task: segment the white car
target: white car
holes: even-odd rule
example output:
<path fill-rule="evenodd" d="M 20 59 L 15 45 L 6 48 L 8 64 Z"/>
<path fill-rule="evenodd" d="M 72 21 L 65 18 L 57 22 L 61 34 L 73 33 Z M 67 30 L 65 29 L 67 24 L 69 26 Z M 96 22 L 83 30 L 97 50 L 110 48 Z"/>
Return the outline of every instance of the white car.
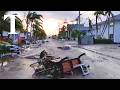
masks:
<path fill-rule="evenodd" d="M 64 45 L 64 49 L 70 49 L 71 47 L 71 45 Z"/>

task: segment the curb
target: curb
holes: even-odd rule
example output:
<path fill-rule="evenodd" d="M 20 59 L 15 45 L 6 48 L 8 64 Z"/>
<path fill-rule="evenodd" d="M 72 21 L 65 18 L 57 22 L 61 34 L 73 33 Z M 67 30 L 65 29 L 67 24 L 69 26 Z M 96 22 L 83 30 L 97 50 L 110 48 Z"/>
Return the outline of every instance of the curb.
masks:
<path fill-rule="evenodd" d="M 81 48 L 95 53 L 98 54 L 112 58 L 119 60 L 120 60 L 120 58 L 114 57 L 110 55 L 103 54 L 103 53 L 92 50 L 81 47 L 77 47 L 80 48 Z"/>

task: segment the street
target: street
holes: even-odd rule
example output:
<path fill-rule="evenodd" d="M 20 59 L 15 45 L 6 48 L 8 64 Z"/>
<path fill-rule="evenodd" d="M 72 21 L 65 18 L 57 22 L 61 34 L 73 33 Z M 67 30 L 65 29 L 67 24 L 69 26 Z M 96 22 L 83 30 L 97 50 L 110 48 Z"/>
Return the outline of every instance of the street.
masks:
<path fill-rule="evenodd" d="M 87 54 L 80 59 L 85 63 L 90 65 L 90 74 L 85 76 L 80 75 L 74 76 L 65 77 L 65 79 L 119 79 L 120 77 L 120 60 L 118 59 L 119 57 L 119 47 L 116 46 L 117 50 L 115 50 L 113 49 L 111 53 L 109 48 L 106 47 L 115 47 L 114 45 L 110 46 L 110 45 L 90 45 L 77 47 L 77 44 L 75 42 L 69 41 L 59 41 L 51 39 L 48 40 L 50 41 L 45 43 L 40 47 L 36 47 L 30 46 L 32 47 L 28 49 L 20 55 L 19 54 L 19 58 L 16 59 L 15 62 L 12 62 L 6 66 L 5 65 L 5 70 L 4 72 L 0 72 L 0 79 L 33 79 L 32 76 L 33 72 L 34 72 L 32 68 L 31 68 L 28 66 L 37 60 L 33 59 L 29 59 L 25 57 L 34 56 L 40 54 L 41 51 L 45 49 L 48 53 L 57 57 L 63 58 L 67 56 L 71 57 L 69 58 L 74 58 L 79 56 L 81 54 L 85 52 Z M 68 44 L 72 46 L 70 50 L 63 50 L 56 48 L 60 46 L 68 45 Z M 116 52 L 117 53 L 116 56 L 112 53 Z M 93 52 L 89 50 L 94 50 L 94 52 Z M 111 57 L 108 56 L 113 56 L 113 58 Z M 100 47 L 102 48 L 99 48 Z M 84 49 L 85 48 L 87 49 Z M 117 58 L 114 58 L 115 57 Z"/>

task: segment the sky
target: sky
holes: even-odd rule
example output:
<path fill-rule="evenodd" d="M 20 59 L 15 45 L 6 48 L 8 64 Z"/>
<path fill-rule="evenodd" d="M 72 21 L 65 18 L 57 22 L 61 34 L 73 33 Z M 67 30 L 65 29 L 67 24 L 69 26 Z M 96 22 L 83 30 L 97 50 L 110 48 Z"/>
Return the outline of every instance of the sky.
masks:
<path fill-rule="evenodd" d="M 76 23 L 74 22 L 70 22 L 74 20 L 78 17 L 79 13 L 79 11 L 36 11 L 37 13 L 43 15 L 44 19 L 43 17 L 43 27 L 45 31 L 47 34 L 48 35 L 58 34 L 59 26 L 60 26 L 62 25 L 64 21 L 66 21 L 70 23 Z M 81 13 L 82 14 L 80 18 L 81 18 L 80 21 L 81 19 L 81 24 L 85 24 L 85 26 L 88 26 L 88 18 L 90 18 L 93 22 L 94 24 L 95 22 L 95 20 L 94 11 L 80 11 Z M 18 13 L 16 14 L 20 15 L 20 18 L 23 20 L 28 11 L 10 11 L 7 13 L 12 14 Z M 120 11 L 113 11 L 114 15 L 120 14 Z M 105 19 L 104 17 L 100 17 L 104 20 Z"/>

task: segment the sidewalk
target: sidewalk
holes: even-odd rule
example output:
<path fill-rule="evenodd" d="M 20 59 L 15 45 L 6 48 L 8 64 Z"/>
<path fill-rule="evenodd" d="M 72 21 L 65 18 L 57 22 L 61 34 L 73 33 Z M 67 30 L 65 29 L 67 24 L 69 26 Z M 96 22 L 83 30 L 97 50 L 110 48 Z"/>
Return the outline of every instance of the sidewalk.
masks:
<path fill-rule="evenodd" d="M 88 50 L 89 51 L 95 52 L 96 53 L 105 55 L 110 57 L 113 58 L 120 60 L 120 54 L 119 56 L 120 50 L 120 49 L 119 45 L 115 44 L 101 44 L 87 45 L 79 45 L 79 47 L 76 41 L 67 41 L 64 43 L 71 45 L 73 47 L 77 47 Z"/>
<path fill-rule="evenodd" d="M 91 51 L 103 54 L 107 56 L 109 56 L 120 60 L 120 54 L 119 56 L 120 51 L 120 47 L 117 46 L 119 45 L 111 44 L 103 44 L 99 45 L 80 45 L 80 48 L 86 49 Z"/>

